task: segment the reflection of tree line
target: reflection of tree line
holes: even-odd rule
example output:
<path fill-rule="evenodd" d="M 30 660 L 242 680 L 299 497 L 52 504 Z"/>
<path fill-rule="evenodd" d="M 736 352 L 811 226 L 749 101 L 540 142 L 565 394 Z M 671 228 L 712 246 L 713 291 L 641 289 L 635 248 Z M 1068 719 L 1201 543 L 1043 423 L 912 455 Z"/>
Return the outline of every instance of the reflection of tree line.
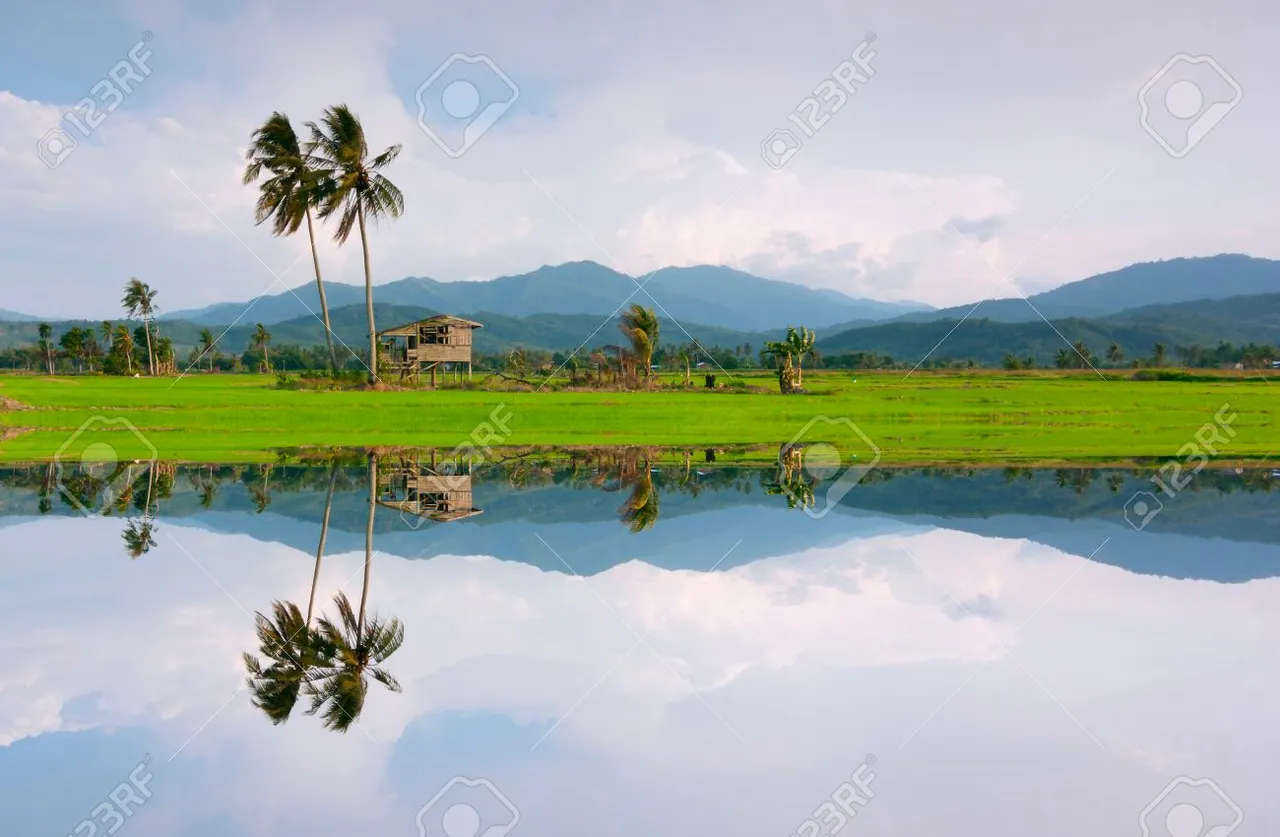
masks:
<path fill-rule="evenodd" d="M 38 496 L 38 512 L 47 515 L 58 505 L 96 515 L 128 517 L 122 536 L 127 553 L 136 558 L 156 546 L 157 518 L 183 482 L 196 496 L 201 508 L 214 509 L 225 485 L 242 485 L 252 510 L 262 514 L 282 495 L 324 491 L 332 478 L 337 491 L 351 492 L 367 479 L 365 453 L 342 451 L 331 456 L 253 465 L 180 465 L 170 462 L 133 462 L 110 466 L 59 470 L 53 464 L 0 468 L 0 485 L 33 491 Z M 812 505 L 824 479 L 804 466 L 804 447 L 785 449 L 773 467 L 734 467 L 716 463 L 715 449 L 603 448 L 560 450 L 534 449 L 502 452 L 496 460 L 467 469 L 468 478 L 478 484 L 504 484 L 513 488 L 553 487 L 626 493 L 617 513 L 620 522 L 636 533 L 655 526 L 660 514 L 662 495 L 668 493 L 696 497 L 704 491 L 762 492 L 783 497 L 790 509 Z M 1146 479 L 1155 468 L 1107 469 L 1073 467 L 1053 469 L 1052 485 L 1081 496 L 1100 479 L 1111 494 L 1117 494 L 1130 478 Z M 1243 471 L 1206 469 L 1197 474 L 1186 490 L 1194 492 L 1270 492 L 1277 482 L 1269 469 L 1252 468 Z M 991 472 L 975 466 L 875 468 L 861 477 L 860 484 L 870 486 L 910 475 L 939 480 L 962 480 Z M 1031 479 L 1045 470 L 1025 466 L 1000 469 L 1006 483 Z M 388 464 L 427 461 L 431 452 L 382 454 Z"/>

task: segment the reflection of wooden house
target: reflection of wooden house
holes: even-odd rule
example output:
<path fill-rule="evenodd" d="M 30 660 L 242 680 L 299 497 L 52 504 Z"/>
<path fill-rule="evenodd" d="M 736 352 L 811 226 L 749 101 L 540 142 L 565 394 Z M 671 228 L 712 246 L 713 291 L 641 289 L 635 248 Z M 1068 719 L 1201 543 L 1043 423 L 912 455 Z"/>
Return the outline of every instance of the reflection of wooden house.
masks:
<path fill-rule="evenodd" d="M 472 369 L 472 331 L 482 327 L 481 323 L 448 315 L 438 315 L 378 332 L 380 354 L 384 356 L 391 369 L 399 373 L 401 377 L 412 376 L 416 377 L 423 371 L 430 371 L 432 386 L 436 383 L 437 369 L 447 377 L 451 374 L 461 381 L 464 368 L 469 380 Z"/>
<path fill-rule="evenodd" d="M 431 465 L 425 465 L 416 460 L 406 460 L 394 466 L 379 468 L 378 505 L 397 510 L 403 514 L 443 522 L 449 522 L 480 514 L 483 510 L 473 507 L 472 480 L 469 464 L 450 462 L 443 467 L 438 467 L 433 451 Z"/>

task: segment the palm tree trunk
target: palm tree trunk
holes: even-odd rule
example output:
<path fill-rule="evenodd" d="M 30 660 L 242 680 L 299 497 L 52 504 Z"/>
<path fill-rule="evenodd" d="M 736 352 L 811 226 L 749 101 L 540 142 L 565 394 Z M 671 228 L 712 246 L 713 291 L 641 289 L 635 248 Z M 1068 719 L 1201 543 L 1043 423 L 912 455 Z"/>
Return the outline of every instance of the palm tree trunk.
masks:
<path fill-rule="evenodd" d="M 155 376 L 155 358 L 152 345 L 150 321 L 148 316 L 144 315 L 144 331 L 146 338 L 148 354 L 148 369 L 151 376 Z"/>
<path fill-rule="evenodd" d="M 306 625 L 310 626 L 317 589 L 322 559 L 324 554 L 337 475 L 337 465 L 336 460 L 331 466 L 330 476 L 319 541 L 314 568 L 311 589 L 306 616 Z"/>
<path fill-rule="evenodd" d="M 331 373 L 336 377 L 338 368 L 333 342 L 330 318 L 325 289 L 323 284 L 314 234 L 311 213 L 309 207 L 305 213 L 317 285 L 326 342 L 331 365 Z"/>
<path fill-rule="evenodd" d="M 367 238 L 364 208 L 362 204 L 358 207 L 358 220 L 362 246 L 365 277 L 366 303 L 366 308 L 369 325 L 370 352 L 369 383 L 375 386 L 378 382 L 377 334 L 375 324 L 370 257 Z"/>
<path fill-rule="evenodd" d="M 363 628 L 365 620 L 367 601 L 370 579 L 377 485 L 377 455 L 371 452 L 369 456 L 369 505 L 366 528 L 364 573 L 361 598 L 359 608 L 357 636 L 363 636 Z"/>

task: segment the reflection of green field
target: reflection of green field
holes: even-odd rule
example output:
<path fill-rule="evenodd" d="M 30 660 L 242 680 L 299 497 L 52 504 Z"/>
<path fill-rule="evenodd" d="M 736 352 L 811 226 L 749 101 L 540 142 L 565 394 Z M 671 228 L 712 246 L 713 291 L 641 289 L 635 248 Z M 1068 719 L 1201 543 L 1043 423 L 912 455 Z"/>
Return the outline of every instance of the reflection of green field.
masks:
<path fill-rule="evenodd" d="M 0 411 L 0 427 L 11 437 L 0 443 L 0 461 L 49 460 L 90 418 L 128 419 L 163 458 L 193 461 L 249 461 L 269 459 L 277 448 L 315 446 L 456 446 L 501 403 L 511 414 L 509 445 L 686 445 L 775 444 L 791 440 L 815 417 L 852 420 L 880 450 L 885 463 L 972 462 L 1119 462 L 1141 457 L 1173 457 L 1224 404 L 1230 403 L 1237 435 L 1220 452 L 1227 459 L 1260 459 L 1280 450 L 1275 411 L 1280 381 L 1249 380 L 1154 382 L 1104 380 L 1094 374 L 958 374 L 856 373 L 805 373 L 806 395 L 781 396 L 771 391 L 537 392 L 436 391 L 320 392 L 275 390 L 269 376 L 191 375 L 181 379 L 0 376 L 0 396 L 34 408 Z M 818 421 L 804 441 L 825 441 L 865 459 L 874 453 L 847 425 Z M 108 440 L 121 456 L 147 457 L 146 445 L 119 425 L 113 431 L 94 433 L 94 441 Z M 746 379 L 752 387 L 775 387 L 773 377 L 759 374 Z"/>

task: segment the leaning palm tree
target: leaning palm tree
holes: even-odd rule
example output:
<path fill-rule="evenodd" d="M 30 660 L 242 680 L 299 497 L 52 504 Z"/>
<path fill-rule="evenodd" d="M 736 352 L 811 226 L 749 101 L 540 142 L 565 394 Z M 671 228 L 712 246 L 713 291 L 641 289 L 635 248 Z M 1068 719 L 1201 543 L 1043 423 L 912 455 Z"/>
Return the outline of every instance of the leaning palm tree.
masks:
<path fill-rule="evenodd" d="M 633 303 L 629 310 L 620 316 L 619 329 L 630 341 L 637 363 L 643 365 L 643 375 L 646 381 L 650 378 L 653 353 L 658 344 L 659 322 L 653 310 Z"/>
<path fill-rule="evenodd" d="M 149 285 L 131 277 L 125 288 L 125 293 L 121 303 L 129 317 L 142 316 L 148 354 L 148 371 L 153 377 L 156 373 L 156 360 L 152 340 L 151 322 L 156 310 L 155 301 L 158 291 L 151 290 Z"/>
<path fill-rule="evenodd" d="M 366 224 L 368 218 L 376 221 L 384 217 L 397 218 L 403 213 L 404 203 L 402 192 L 380 172 L 394 162 L 401 150 L 401 145 L 392 145 L 371 159 L 362 123 L 345 104 L 325 109 L 319 123 L 307 122 L 311 137 L 303 149 L 316 168 L 318 180 L 325 184 L 319 203 L 319 216 L 323 219 L 336 215 L 340 221 L 334 239 L 340 244 L 345 243 L 353 229 L 359 226 L 365 277 L 366 311 L 369 323 L 369 382 L 377 385 L 377 334 L 374 315 L 371 267 Z"/>
<path fill-rule="evenodd" d="M 655 525 L 660 515 L 660 499 L 659 494 L 653 483 L 650 464 L 647 458 L 643 461 L 642 470 L 636 471 L 631 495 L 619 510 L 620 520 L 633 533 L 638 533 Z"/>
<path fill-rule="evenodd" d="M 284 236 L 296 233 L 302 222 L 306 222 L 331 369 L 336 376 L 337 364 L 326 294 L 319 263 L 312 218 L 312 208 L 320 203 L 326 186 L 324 177 L 312 164 L 287 116 L 279 112 L 275 112 L 253 133 L 251 144 L 246 153 L 247 164 L 243 179 L 245 185 L 255 182 L 266 172 L 269 176 L 261 183 L 259 198 L 255 207 L 255 221 L 259 224 L 271 219 L 273 236 Z"/>
<path fill-rule="evenodd" d="M 253 347 L 261 350 L 263 354 L 263 367 L 266 372 L 271 372 L 268 347 L 271 341 L 272 336 L 265 326 L 261 323 L 257 323 L 254 331 L 251 337 L 251 344 Z"/>

